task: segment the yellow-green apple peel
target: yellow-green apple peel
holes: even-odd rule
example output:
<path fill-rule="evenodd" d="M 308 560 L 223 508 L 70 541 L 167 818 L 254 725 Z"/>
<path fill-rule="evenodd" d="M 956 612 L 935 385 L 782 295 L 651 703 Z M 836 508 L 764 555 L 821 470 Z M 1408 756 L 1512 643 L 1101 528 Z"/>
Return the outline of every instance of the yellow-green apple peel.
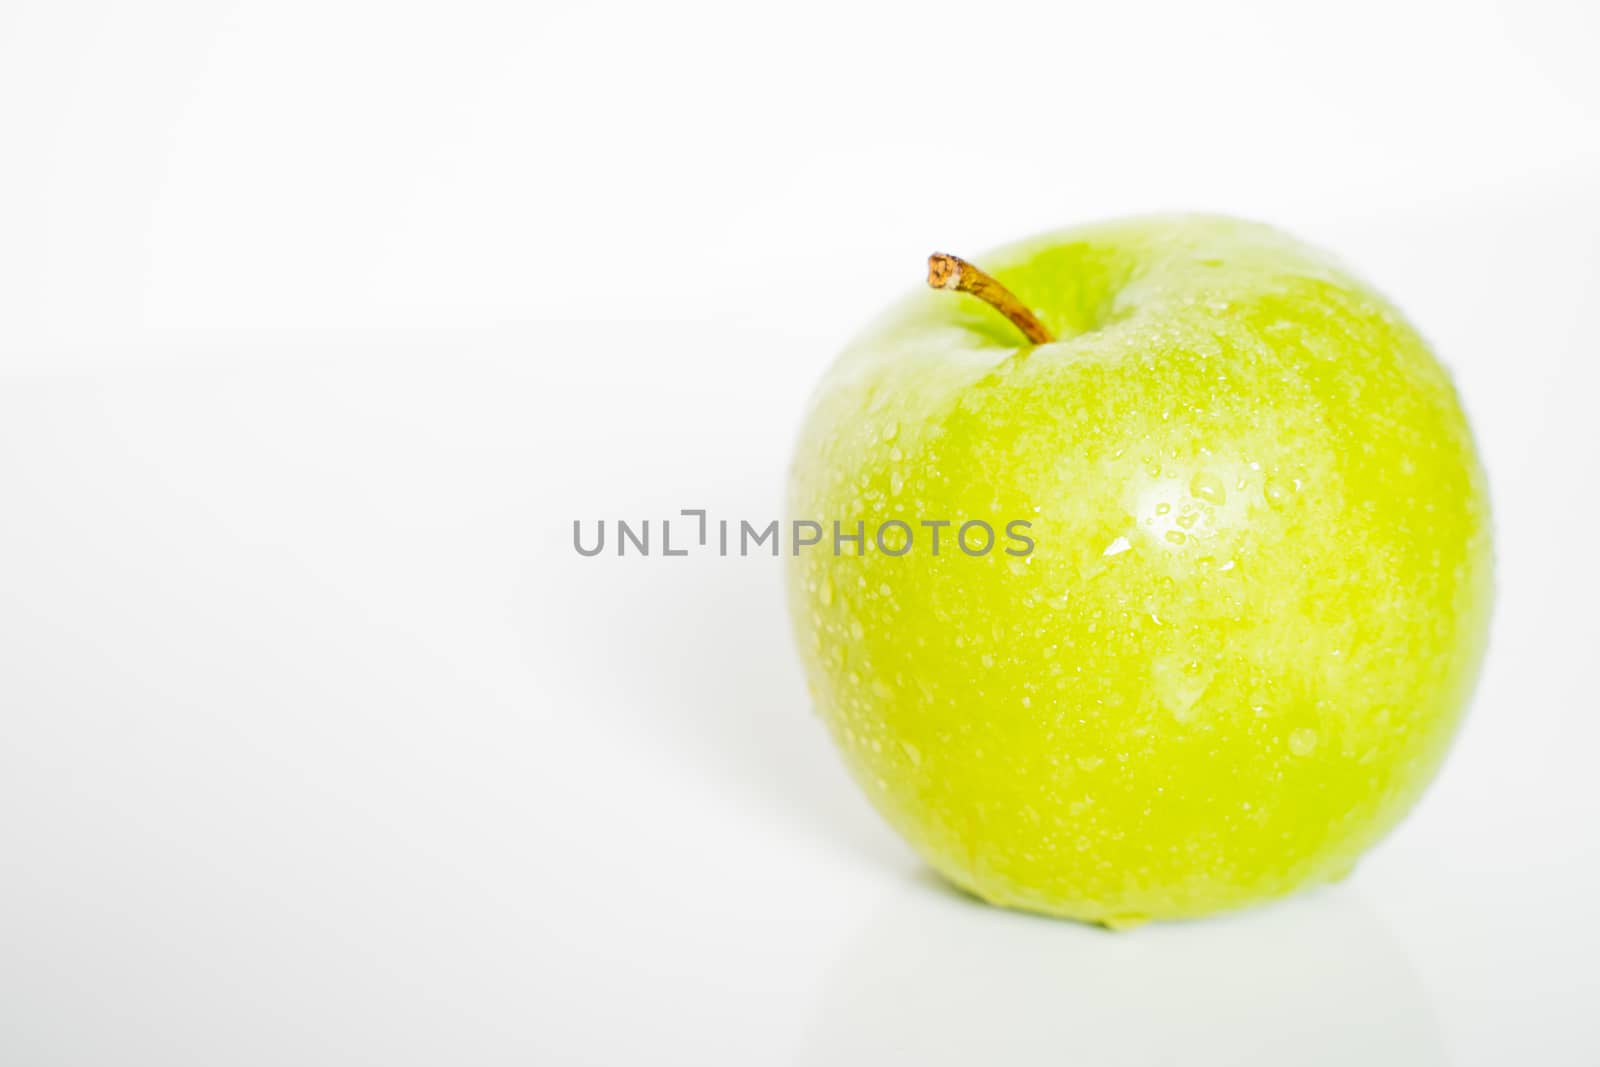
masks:
<path fill-rule="evenodd" d="M 953 257 L 934 257 L 931 287 L 908 296 L 846 350 L 818 388 L 796 451 L 788 501 L 792 516 L 825 524 L 824 542 L 789 556 L 790 607 L 813 699 L 857 780 L 891 824 L 950 881 L 994 903 L 1119 926 L 1230 909 L 1338 877 L 1409 809 L 1438 767 L 1469 699 L 1483 651 L 1491 602 L 1490 516 L 1484 477 L 1453 385 L 1422 339 L 1391 305 L 1320 252 L 1266 226 L 1210 216 L 1126 220 L 1048 235 L 976 258 L 987 274 Z M 999 530 L 1020 519 L 1033 551 L 1003 537 L 984 554 L 962 551 L 955 530 L 975 518 Z M 868 535 L 834 548 L 832 522 Z"/>

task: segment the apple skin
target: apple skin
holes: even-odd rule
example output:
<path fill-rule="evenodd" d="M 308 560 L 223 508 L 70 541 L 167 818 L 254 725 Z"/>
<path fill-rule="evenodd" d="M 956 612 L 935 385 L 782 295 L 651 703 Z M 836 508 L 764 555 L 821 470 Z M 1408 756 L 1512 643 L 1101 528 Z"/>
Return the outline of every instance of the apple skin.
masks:
<path fill-rule="evenodd" d="M 790 609 L 813 700 L 852 772 L 880 813 L 949 881 L 991 903 L 1121 927 L 1236 908 L 1339 877 L 1410 808 L 1438 768 L 1469 700 L 1484 650 L 1493 594 L 1490 514 L 1484 475 L 1451 380 L 1413 328 L 1381 297 L 1318 251 L 1264 225 L 1211 216 L 1135 218 L 1049 234 L 974 259 L 1033 309 L 1059 340 L 1033 348 L 998 313 L 970 295 L 923 290 L 908 297 L 844 351 L 818 388 L 796 449 L 788 502 L 791 516 L 824 521 L 829 537 L 787 558 Z M 920 521 L 977 519 L 997 527 L 996 548 L 980 558 L 957 551 L 948 526 L 935 556 Z M 891 518 L 913 526 L 913 549 L 898 558 L 878 550 L 871 533 Z M 866 554 L 832 553 L 831 520 L 867 524 Z M 1030 520 L 1031 555 L 1007 555 L 1004 522 Z"/>

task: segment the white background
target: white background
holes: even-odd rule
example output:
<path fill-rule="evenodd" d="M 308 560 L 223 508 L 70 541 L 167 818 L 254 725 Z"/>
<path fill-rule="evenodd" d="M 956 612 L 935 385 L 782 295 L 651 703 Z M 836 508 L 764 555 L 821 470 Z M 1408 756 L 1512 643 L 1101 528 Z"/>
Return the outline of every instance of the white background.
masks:
<path fill-rule="evenodd" d="M 0 1061 L 9 1064 L 562 1063 L 1593 1063 L 1600 1059 L 1600 843 L 1595 671 L 1600 365 L 1600 25 L 1593 3 L 1300 4 L 511 4 L 272 0 L 131 4 L 6 0 L 0 26 Z M 1227 210 L 1281 224 L 1337 251 L 1406 308 L 1454 369 L 1487 457 L 1497 508 L 1500 594 L 1491 657 L 1469 724 L 1424 805 L 1342 885 L 1253 913 L 1120 935 L 982 908 L 941 889 L 857 796 L 806 705 L 772 560 L 577 558 L 572 518 L 776 515 L 788 450 L 811 385 L 854 329 L 919 278 L 930 249 L 969 252 L 1064 223 L 1151 209 Z"/>

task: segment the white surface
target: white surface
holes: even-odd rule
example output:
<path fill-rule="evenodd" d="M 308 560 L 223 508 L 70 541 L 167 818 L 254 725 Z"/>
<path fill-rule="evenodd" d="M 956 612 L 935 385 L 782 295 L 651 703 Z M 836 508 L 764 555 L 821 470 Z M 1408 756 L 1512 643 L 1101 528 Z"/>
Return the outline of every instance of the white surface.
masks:
<path fill-rule="evenodd" d="M 1087 6 L 639 5 L 272 3 L 117 5 L 11 1 L 0 12 L 0 724 L 0 1060 L 8 1064 L 555 1063 L 1593 1063 L 1600 1058 L 1595 637 L 1600 134 L 1594 5 Z M 1490 467 L 1499 524 L 1500 601 L 1489 665 L 1468 727 L 1426 802 L 1343 886 L 1254 913 L 1121 936 L 981 908 L 940 889 L 865 807 L 807 710 L 771 559 L 578 559 L 569 542 L 572 518 L 775 515 L 789 443 L 810 386 L 847 335 L 917 277 L 931 247 L 970 251 L 1064 222 L 1153 208 L 1226 209 L 1280 223 L 1337 250 L 1409 310 L 1455 369 Z"/>

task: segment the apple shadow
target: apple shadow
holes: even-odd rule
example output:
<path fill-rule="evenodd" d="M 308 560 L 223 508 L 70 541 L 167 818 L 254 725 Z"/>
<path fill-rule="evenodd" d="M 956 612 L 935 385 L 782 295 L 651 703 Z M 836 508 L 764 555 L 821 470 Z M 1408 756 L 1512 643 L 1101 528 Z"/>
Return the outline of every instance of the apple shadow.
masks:
<path fill-rule="evenodd" d="M 892 890 L 822 980 L 814 1016 L 792 1062 L 805 1065 L 847 1062 L 915 1062 L 920 1064 L 1035 1063 L 1241 1065 L 1388 1063 L 1443 1064 L 1448 1060 L 1427 994 L 1401 948 L 1357 894 L 1343 887 L 1316 892 L 1265 908 L 1188 923 L 1154 924 L 1127 933 L 996 909 L 951 891 L 935 893 L 925 884 Z"/>

